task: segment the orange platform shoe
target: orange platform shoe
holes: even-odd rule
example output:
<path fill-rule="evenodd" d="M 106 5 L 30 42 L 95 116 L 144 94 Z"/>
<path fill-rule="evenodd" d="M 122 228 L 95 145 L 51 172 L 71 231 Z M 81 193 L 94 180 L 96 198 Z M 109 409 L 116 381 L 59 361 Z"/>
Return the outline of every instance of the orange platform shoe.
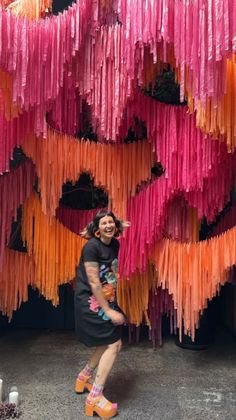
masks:
<path fill-rule="evenodd" d="M 92 417 L 95 414 L 102 418 L 107 419 L 114 417 L 117 413 L 117 411 L 118 407 L 116 403 L 113 403 L 109 401 L 102 395 L 98 397 L 90 400 L 87 398 L 85 406 L 85 412 L 86 416 Z"/>
<path fill-rule="evenodd" d="M 90 382 L 88 381 L 93 377 L 91 376 L 83 376 L 83 379 L 80 379 L 79 375 L 76 380 L 75 387 L 75 392 L 78 393 L 83 393 L 84 391 L 88 391 L 90 392 L 93 384 Z"/>

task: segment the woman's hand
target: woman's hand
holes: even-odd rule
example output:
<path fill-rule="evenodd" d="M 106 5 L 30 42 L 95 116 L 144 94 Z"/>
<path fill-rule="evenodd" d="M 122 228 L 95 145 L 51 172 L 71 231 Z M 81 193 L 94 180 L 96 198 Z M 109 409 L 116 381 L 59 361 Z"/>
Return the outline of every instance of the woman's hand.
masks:
<path fill-rule="evenodd" d="M 122 228 L 125 229 L 131 226 L 131 222 L 126 220 L 123 221 L 122 219 Z"/>
<path fill-rule="evenodd" d="M 121 313 L 117 311 L 112 309 L 108 309 L 106 312 L 106 315 L 110 318 L 111 322 L 115 325 L 121 325 L 125 323 L 125 318 L 122 313 Z"/>

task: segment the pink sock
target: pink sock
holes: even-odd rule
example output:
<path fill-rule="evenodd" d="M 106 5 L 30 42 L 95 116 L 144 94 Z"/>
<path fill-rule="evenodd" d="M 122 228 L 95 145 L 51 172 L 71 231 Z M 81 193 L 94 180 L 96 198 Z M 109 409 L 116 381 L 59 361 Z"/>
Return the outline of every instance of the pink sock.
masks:
<path fill-rule="evenodd" d="M 104 386 L 97 385 L 94 383 L 90 392 L 88 396 L 86 401 L 91 404 L 93 399 L 97 398 L 98 397 L 102 396 L 103 392 L 103 390 Z M 97 405 L 103 407 L 105 403 L 106 405 L 107 400 L 104 396 L 98 403 Z M 118 406 L 117 403 L 112 403 L 112 407 L 117 410 Z"/>
<path fill-rule="evenodd" d="M 94 383 L 88 397 L 92 399 L 99 397 L 103 392 L 103 386 L 97 385 Z"/>
<path fill-rule="evenodd" d="M 88 376 L 92 376 L 93 374 L 94 369 L 90 368 L 88 364 L 87 363 L 83 370 L 79 373 L 78 377 L 82 380 L 83 380 L 83 378 Z"/>

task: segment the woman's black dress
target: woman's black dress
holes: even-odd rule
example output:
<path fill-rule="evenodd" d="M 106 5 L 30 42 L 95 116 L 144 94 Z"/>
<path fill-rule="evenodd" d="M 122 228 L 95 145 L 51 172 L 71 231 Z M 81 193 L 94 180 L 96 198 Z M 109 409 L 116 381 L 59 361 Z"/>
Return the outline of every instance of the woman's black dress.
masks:
<path fill-rule="evenodd" d="M 82 250 L 80 263 L 77 269 L 77 273 L 75 295 L 75 322 L 76 332 L 81 342 L 90 347 L 112 344 L 121 338 L 121 326 L 116 326 L 111 322 L 97 302 L 95 297 L 92 293 L 88 281 L 84 265 L 85 262 L 97 262 L 99 265 L 99 275 L 104 294 L 107 298 L 110 308 L 123 312 L 117 305 L 116 294 L 117 278 L 118 260 L 119 243 L 114 237 L 109 245 L 105 244 L 97 238 L 90 238 Z"/>

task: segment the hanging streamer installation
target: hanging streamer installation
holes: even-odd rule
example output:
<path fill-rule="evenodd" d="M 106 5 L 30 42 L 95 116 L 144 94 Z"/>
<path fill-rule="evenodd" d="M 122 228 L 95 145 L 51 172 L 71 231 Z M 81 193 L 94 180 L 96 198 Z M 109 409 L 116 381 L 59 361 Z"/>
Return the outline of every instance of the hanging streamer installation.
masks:
<path fill-rule="evenodd" d="M 58 286 L 74 277 L 83 241 L 53 218 L 61 195 L 62 184 L 68 180 L 76 182 L 81 172 L 89 173 L 95 183 L 106 190 L 109 196 L 109 204 L 119 216 L 131 220 L 131 228 L 121 240 L 120 273 L 124 278 L 121 282 L 119 298 L 129 314 L 132 323 L 138 325 L 143 321 L 154 326 L 151 339 L 160 341 L 160 313 L 170 312 L 172 329 L 179 327 L 182 333 L 182 317 L 185 331 L 193 337 L 201 312 L 226 280 L 228 267 L 235 263 L 235 256 L 227 245 L 227 240 L 234 241 L 234 228 L 222 236 L 203 243 L 187 244 L 162 239 L 164 235 L 183 241 L 197 239 L 198 219 L 204 216 L 211 222 L 228 201 L 235 181 L 235 154 L 228 154 L 235 148 L 235 63 L 236 41 L 236 3 L 220 0 L 188 2 L 167 0 L 138 1 L 135 8 L 130 0 L 107 2 L 80 0 L 62 14 L 31 22 L 43 14 L 51 2 L 19 0 L 10 5 L 11 11 L 0 10 L 0 145 L 1 149 L 0 172 L 8 171 L 14 147 L 22 144 L 26 153 L 35 162 L 43 208 L 35 195 L 28 199 L 34 182 L 33 166 L 24 173 L 15 171 L 1 177 L 1 264 L 10 267 L 10 258 L 5 248 L 9 239 L 11 222 L 16 216 L 17 207 L 24 202 L 22 233 L 35 264 L 34 286 L 55 304 L 58 304 Z M 144 87 L 163 71 L 166 62 L 170 63 L 180 84 L 180 100 L 187 98 L 191 116 L 187 107 L 166 106 L 144 96 L 137 88 Z M 31 275 L 25 271 L 25 282 L 14 291 L 1 280 L 7 292 L 1 303 L 1 308 L 9 317 L 26 295 L 25 283 L 31 282 Z M 72 139 L 68 134 L 74 135 L 81 130 L 81 112 L 83 101 L 87 104 L 98 143 Z M 137 117 L 146 126 L 148 140 L 136 143 L 110 145 L 109 142 L 122 143 Z M 151 166 L 159 161 L 164 169 L 163 177 L 151 182 Z M 57 129 L 68 133 L 64 135 L 47 128 L 45 120 L 46 113 Z M 12 191 L 8 208 L 4 201 L 7 191 Z M 196 126 L 218 138 L 202 134 Z M 27 14 L 28 20 L 13 14 Z M 138 292 L 140 284 L 143 292 L 141 297 Z M 21 294 L 18 304 L 16 290 Z M 174 202 L 179 208 L 174 212 Z"/>

